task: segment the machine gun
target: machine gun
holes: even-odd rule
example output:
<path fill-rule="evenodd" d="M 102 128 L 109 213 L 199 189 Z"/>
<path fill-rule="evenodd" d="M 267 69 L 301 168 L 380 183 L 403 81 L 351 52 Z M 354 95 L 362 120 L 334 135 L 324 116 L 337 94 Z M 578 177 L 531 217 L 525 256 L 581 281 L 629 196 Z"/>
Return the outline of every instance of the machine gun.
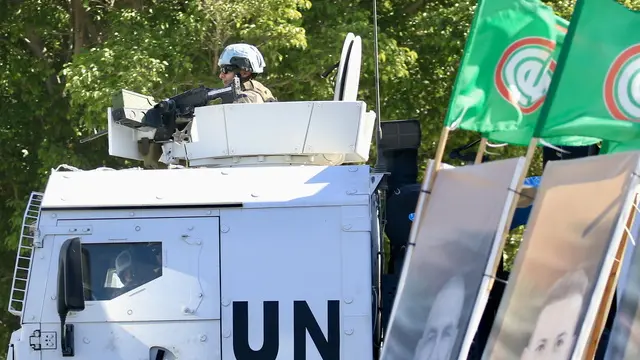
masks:
<path fill-rule="evenodd" d="M 210 101 L 221 99 L 223 104 L 232 103 L 240 97 L 241 88 L 239 76 L 236 76 L 231 84 L 223 88 L 217 89 L 207 88 L 203 86 L 189 90 L 177 95 L 159 102 L 150 109 L 145 110 L 141 109 L 119 108 L 112 109 L 112 116 L 115 122 L 121 125 L 140 130 L 156 130 L 153 141 L 160 142 L 168 141 L 173 135 L 176 130 L 183 130 L 194 116 L 195 107 L 205 106 Z"/>

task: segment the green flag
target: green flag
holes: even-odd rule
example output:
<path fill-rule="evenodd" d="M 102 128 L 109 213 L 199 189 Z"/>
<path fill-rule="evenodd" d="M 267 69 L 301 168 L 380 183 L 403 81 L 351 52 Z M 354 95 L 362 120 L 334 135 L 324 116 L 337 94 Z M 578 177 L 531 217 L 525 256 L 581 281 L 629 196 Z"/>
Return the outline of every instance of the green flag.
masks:
<path fill-rule="evenodd" d="M 529 143 L 533 136 L 534 130 L 539 118 L 540 111 L 540 107 L 535 111 L 522 117 L 522 119 L 516 126 L 515 130 L 505 131 L 498 131 L 483 133 L 483 137 L 491 141 L 525 146 Z M 555 67 L 558 58 L 570 23 L 561 17 L 555 16 L 557 31 L 556 38 L 556 45 L 552 55 L 552 60 L 547 71 L 552 72 Z M 574 136 L 564 136 L 544 140 L 549 143 L 556 145 L 580 146 L 593 144 L 599 141 L 599 139 L 589 138 Z M 547 89 L 549 85 L 548 82 L 545 84 Z"/>
<path fill-rule="evenodd" d="M 545 138 L 571 135 L 591 137 L 619 143 L 637 142 L 640 138 L 640 12 L 634 12 L 613 0 L 584 1 L 577 0 L 571 23 L 545 103 L 541 111 L 541 119 L 534 133 L 534 137 Z"/>
<path fill-rule="evenodd" d="M 622 142 L 608 141 L 603 141 L 601 147 L 599 154 L 610 154 L 622 152 L 627 151 L 636 151 L 640 149 L 640 139 L 634 139 L 634 140 Z"/>
<path fill-rule="evenodd" d="M 531 139 L 555 66 L 554 54 L 556 39 L 563 38 L 568 23 L 554 14 L 552 9 L 537 0 L 480 0 L 467 42 L 445 120 L 445 125 L 481 133 L 489 139 L 514 144 L 527 145 Z M 562 145 L 584 145 L 585 138 L 570 137 Z"/>

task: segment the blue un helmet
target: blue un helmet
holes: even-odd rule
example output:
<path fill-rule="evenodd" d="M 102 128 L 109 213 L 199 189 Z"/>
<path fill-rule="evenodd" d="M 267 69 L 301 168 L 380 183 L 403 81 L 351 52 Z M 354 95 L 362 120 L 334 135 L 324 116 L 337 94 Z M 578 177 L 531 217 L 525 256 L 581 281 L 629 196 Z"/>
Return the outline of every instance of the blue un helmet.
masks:
<path fill-rule="evenodd" d="M 233 68 L 243 69 L 252 73 L 257 74 L 263 73 L 264 69 L 266 65 L 263 57 L 259 50 L 255 46 L 242 43 L 232 44 L 226 47 L 220 56 L 218 64 L 223 70 L 232 71 Z"/>

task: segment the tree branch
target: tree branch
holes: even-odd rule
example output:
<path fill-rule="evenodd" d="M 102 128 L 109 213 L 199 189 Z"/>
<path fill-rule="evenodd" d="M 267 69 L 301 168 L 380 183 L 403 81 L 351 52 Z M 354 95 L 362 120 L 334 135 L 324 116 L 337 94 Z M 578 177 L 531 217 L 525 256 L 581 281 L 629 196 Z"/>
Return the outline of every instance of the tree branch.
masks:
<path fill-rule="evenodd" d="M 44 45 L 40 36 L 35 33 L 33 29 L 29 27 L 26 31 L 26 36 L 24 39 L 28 47 L 35 56 L 46 63 L 49 63 L 45 56 L 45 49 Z M 46 84 L 47 90 L 50 95 L 54 94 L 54 89 L 56 78 L 54 74 L 46 80 Z"/>
<path fill-rule="evenodd" d="M 85 16 L 84 6 L 82 0 L 71 0 L 72 9 L 73 27 L 74 36 L 73 47 L 73 54 L 78 55 L 84 46 L 84 41 L 85 37 L 84 30 L 85 26 L 84 22 Z"/>
<path fill-rule="evenodd" d="M 399 13 L 401 14 L 405 14 L 410 16 L 415 14 L 415 12 L 417 12 L 419 8 L 425 5 L 425 0 L 419 0 L 412 3 Z"/>
<path fill-rule="evenodd" d="M 128 9 L 126 8 L 137 10 L 141 10 L 143 6 L 143 1 L 141 0 L 113 0 L 112 3 L 113 6 L 120 9 Z"/>
<path fill-rule="evenodd" d="M 24 40 L 29 48 L 35 56 L 42 60 L 46 60 L 44 54 L 44 46 L 40 37 L 36 34 L 32 28 L 28 28 L 26 31 L 26 36 Z"/>
<path fill-rule="evenodd" d="M 87 38 L 91 40 L 91 44 L 95 44 L 100 42 L 99 34 L 97 28 L 92 20 L 90 15 L 85 11 L 84 12 L 85 22 L 89 37 Z"/>

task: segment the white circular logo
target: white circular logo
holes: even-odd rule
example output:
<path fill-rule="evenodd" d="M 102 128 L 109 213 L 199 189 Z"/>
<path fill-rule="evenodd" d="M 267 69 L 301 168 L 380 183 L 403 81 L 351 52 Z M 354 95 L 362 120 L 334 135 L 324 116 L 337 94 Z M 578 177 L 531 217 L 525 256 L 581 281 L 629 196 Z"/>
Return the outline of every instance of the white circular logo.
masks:
<path fill-rule="evenodd" d="M 626 49 L 618 55 L 610 67 L 604 82 L 604 98 L 605 104 L 609 112 L 615 119 L 622 120 L 636 120 L 640 121 L 640 43 Z"/>
<path fill-rule="evenodd" d="M 548 39 L 537 37 L 531 37 L 518 40 L 509 46 L 503 53 L 496 68 L 494 80 L 498 91 L 505 100 L 519 107 L 524 114 L 529 114 L 537 110 L 543 103 L 551 82 L 556 63 L 552 56 L 556 43 Z"/>

